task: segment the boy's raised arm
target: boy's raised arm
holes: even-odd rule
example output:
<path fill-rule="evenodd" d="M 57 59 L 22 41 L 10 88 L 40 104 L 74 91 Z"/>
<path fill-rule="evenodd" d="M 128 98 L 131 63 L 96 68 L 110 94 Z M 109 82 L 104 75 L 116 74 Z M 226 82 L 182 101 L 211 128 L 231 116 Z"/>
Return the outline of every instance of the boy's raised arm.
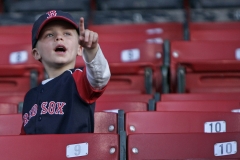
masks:
<path fill-rule="evenodd" d="M 95 57 L 98 50 L 98 35 L 97 33 L 87 29 L 85 29 L 84 24 L 84 18 L 82 17 L 80 18 L 79 33 L 79 44 L 85 49 L 87 54 L 85 55 L 84 55 L 87 61 L 87 62 L 91 62 L 94 58 Z"/>
<path fill-rule="evenodd" d="M 80 20 L 79 33 L 79 44 L 84 48 L 83 51 L 83 58 L 86 64 L 87 78 L 92 87 L 96 89 L 101 89 L 106 86 L 110 78 L 110 71 L 108 63 L 104 56 L 98 43 L 98 35 L 97 33 L 84 28 L 84 20 L 81 16 Z"/>

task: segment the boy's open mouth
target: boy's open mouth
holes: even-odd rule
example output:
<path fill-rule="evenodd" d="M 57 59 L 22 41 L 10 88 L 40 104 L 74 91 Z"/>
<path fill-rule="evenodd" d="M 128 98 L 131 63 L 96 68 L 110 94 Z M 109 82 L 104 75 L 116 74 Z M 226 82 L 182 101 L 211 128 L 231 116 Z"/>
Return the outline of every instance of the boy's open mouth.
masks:
<path fill-rule="evenodd" d="M 66 47 L 62 45 L 58 45 L 55 49 L 56 52 L 65 52 L 66 51 Z"/>

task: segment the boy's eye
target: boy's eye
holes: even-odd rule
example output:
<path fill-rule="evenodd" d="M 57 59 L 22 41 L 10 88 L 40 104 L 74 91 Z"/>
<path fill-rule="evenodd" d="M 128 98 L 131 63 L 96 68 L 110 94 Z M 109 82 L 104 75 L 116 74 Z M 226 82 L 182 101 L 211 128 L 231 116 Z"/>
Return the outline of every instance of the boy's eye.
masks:
<path fill-rule="evenodd" d="M 68 32 L 66 32 L 65 35 L 72 35 Z"/>
<path fill-rule="evenodd" d="M 52 37 L 53 35 L 54 34 L 50 34 L 50 33 L 45 36 L 47 37 Z"/>

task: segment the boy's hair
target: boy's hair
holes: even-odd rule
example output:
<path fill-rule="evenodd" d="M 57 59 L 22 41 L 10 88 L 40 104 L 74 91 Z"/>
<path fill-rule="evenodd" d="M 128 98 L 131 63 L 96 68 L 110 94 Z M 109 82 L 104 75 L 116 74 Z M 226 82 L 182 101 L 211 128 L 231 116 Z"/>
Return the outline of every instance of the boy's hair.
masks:
<path fill-rule="evenodd" d="M 74 19 L 69 13 L 61 11 L 62 10 L 52 10 L 42 15 L 34 22 L 32 30 L 32 48 L 35 48 L 36 46 L 37 40 L 38 42 L 39 35 L 43 27 L 49 22 L 55 20 L 62 20 L 67 22 L 71 24 L 76 28 L 76 29 L 78 33 L 78 26 Z"/>

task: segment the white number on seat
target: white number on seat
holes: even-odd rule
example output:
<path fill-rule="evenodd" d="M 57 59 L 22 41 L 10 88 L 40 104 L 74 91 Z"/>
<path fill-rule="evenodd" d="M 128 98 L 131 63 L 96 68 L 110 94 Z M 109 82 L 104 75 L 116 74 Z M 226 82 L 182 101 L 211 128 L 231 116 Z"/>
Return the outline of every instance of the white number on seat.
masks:
<path fill-rule="evenodd" d="M 235 54 L 235 58 L 238 60 L 240 60 L 240 48 L 238 48 L 237 50 L 236 48 Z"/>
<path fill-rule="evenodd" d="M 204 125 L 204 132 L 207 133 L 217 133 L 226 132 L 226 122 L 224 121 L 215 121 L 213 122 L 206 122 Z"/>
<path fill-rule="evenodd" d="M 68 145 L 66 148 L 66 157 L 69 158 L 75 157 L 84 156 L 88 155 L 88 143 L 78 143 L 80 144 L 76 144 Z"/>
<path fill-rule="evenodd" d="M 163 39 L 161 38 L 151 38 L 146 40 L 148 44 L 149 43 L 162 44 L 163 43 Z"/>
<path fill-rule="evenodd" d="M 214 145 L 214 155 L 217 156 L 222 156 L 236 154 L 237 152 L 237 142 L 235 141 L 230 141 L 232 142 L 217 143 Z"/>
<path fill-rule="evenodd" d="M 26 62 L 28 59 L 28 55 L 27 51 L 19 51 L 15 52 L 12 52 L 10 55 L 9 60 L 10 64 L 17 64 Z"/>
<path fill-rule="evenodd" d="M 140 50 L 138 49 L 132 49 L 128 50 L 123 50 L 121 54 L 121 59 L 123 62 L 127 62 L 138 61 L 140 58 Z"/>
<path fill-rule="evenodd" d="M 150 29 L 148 29 L 147 28 L 146 33 L 150 35 L 156 34 L 160 34 L 163 33 L 163 29 L 161 28 L 154 28 Z"/>

